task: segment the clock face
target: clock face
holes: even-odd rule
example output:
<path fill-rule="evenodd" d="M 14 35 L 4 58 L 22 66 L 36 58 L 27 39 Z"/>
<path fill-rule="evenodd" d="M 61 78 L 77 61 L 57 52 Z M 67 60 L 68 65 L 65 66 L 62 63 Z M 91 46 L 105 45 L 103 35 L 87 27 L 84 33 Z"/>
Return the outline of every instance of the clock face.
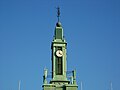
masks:
<path fill-rule="evenodd" d="M 57 50 L 56 53 L 56 54 L 58 57 L 62 57 L 63 56 L 63 52 L 61 50 Z"/>

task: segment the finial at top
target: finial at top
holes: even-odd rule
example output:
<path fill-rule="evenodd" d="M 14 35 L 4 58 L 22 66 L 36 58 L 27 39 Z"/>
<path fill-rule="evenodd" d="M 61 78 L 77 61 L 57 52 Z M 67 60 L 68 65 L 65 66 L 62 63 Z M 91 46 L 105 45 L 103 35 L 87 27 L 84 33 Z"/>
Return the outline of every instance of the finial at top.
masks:
<path fill-rule="evenodd" d="M 58 5 L 57 9 L 57 13 L 58 21 L 59 22 L 60 13 L 60 9 Z"/>

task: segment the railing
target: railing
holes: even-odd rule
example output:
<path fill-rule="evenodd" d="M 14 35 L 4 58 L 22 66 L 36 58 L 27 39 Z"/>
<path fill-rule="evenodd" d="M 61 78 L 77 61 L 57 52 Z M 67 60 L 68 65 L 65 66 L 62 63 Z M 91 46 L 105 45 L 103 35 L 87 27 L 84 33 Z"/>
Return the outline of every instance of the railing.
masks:
<path fill-rule="evenodd" d="M 66 73 L 67 77 L 66 75 L 67 78 L 70 82 L 70 84 L 76 84 L 76 71 L 74 70 L 72 71 L 66 71 Z M 48 70 L 46 69 L 44 69 L 43 81 L 44 85 L 45 83 L 46 85 L 49 80 L 47 79 L 52 79 L 52 71 L 49 75 L 48 72 Z"/>

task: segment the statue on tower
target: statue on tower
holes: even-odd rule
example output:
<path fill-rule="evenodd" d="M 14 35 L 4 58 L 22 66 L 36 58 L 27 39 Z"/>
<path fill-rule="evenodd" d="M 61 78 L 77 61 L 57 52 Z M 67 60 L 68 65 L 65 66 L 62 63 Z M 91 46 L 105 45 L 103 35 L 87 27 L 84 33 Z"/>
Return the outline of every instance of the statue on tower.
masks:
<path fill-rule="evenodd" d="M 58 21 L 59 23 L 60 13 L 60 9 L 58 5 L 57 9 L 57 13 Z"/>

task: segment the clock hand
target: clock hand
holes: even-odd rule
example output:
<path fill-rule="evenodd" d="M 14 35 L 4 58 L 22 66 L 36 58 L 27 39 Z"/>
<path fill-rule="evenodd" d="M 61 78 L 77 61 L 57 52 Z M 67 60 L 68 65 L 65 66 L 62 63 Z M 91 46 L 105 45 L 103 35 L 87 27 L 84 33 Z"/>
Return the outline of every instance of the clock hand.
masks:
<path fill-rule="evenodd" d="M 63 55 L 61 54 L 63 53 L 59 52 L 60 55 Z"/>

